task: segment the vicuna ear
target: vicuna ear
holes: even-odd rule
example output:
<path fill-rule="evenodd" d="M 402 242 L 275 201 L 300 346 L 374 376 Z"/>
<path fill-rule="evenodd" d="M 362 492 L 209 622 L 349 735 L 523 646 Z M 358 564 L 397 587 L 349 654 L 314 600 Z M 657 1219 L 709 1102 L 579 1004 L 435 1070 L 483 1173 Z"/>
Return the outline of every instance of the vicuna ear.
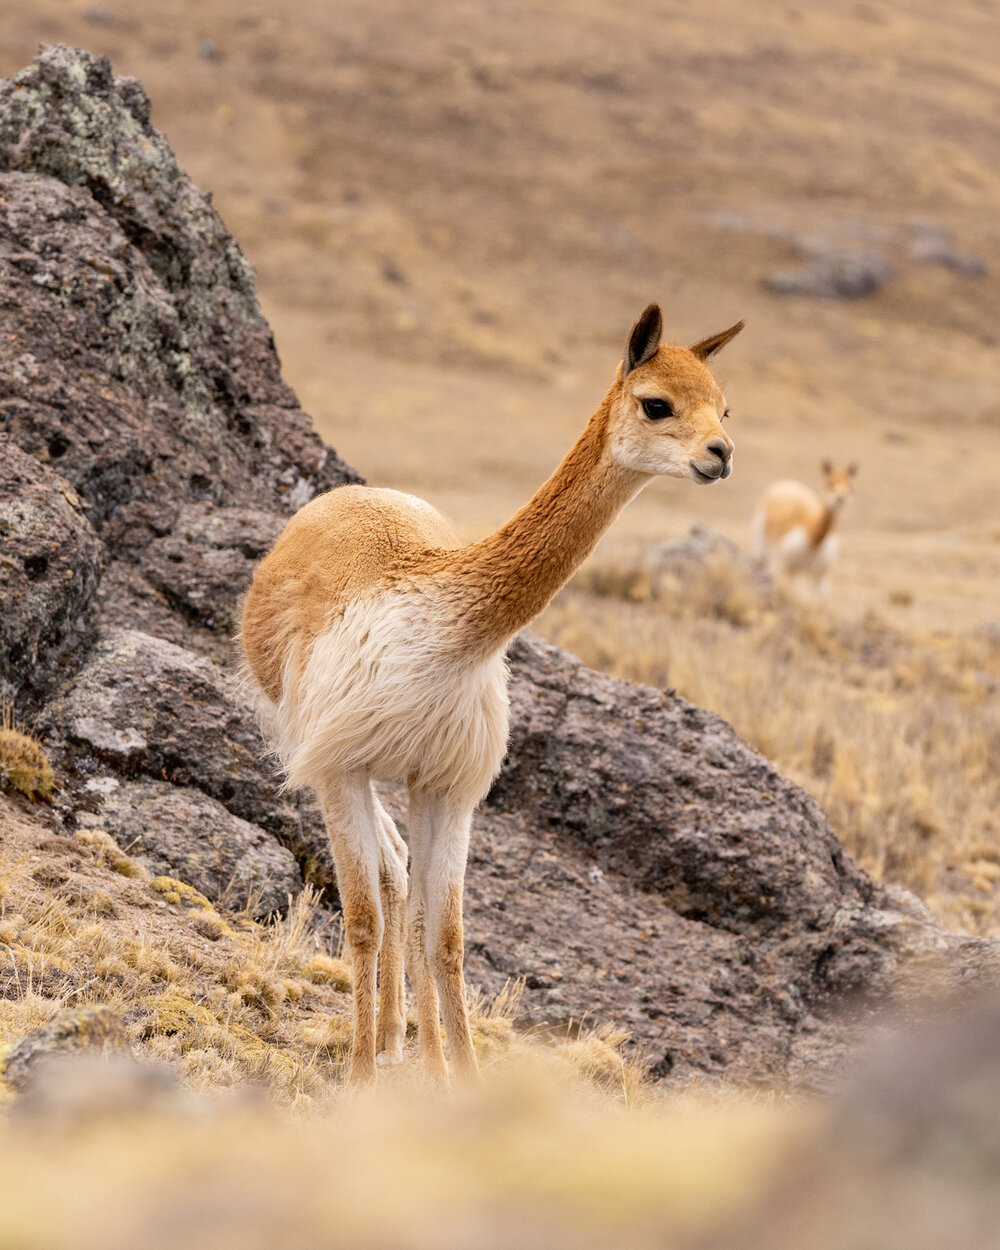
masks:
<path fill-rule="evenodd" d="M 702 360 L 706 360 L 716 354 L 745 327 L 746 321 L 742 320 L 729 328 L 696 344 L 689 349 L 695 356 Z"/>
<path fill-rule="evenodd" d="M 833 470 L 832 462 L 828 459 L 824 459 L 821 463 L 821 471 L 824 476 L 829 476 Z"/>
<path fill-rule="evenodd" d="M 848 465 L 846 472 L 850 478 L 854 478 L 857 474 L 858 470 L 858 466 L 855 462 Z"/>
<path fill-rule="evenodd" d="M 626 376 L 638 367 L 651 359 L 658 349 L 662 332 L 662 316 L 660 308 L 657 304 L 650 304 L 644 311 L 630 332 L 624 360 L 625 366 L 624 372 Z"/>

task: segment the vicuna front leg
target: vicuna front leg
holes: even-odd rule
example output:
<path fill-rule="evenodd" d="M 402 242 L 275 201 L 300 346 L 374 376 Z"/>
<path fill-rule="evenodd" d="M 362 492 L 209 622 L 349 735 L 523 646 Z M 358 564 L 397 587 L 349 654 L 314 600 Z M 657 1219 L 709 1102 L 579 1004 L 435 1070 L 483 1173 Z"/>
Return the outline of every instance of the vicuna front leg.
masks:
<path fill-rule="evenodd" d="M 410 829 L 411 881 L 408 954 L 410 975 L 417 995 L 421 1049 L 425 1069 L 434 1077 L 446 1073 L 440 1040 L 438 1010 L 440 1000 L 450 1055 L 460 1076 L 472 1077 L 478 1070 L 470 1032 L 463 970 L 464 947 L 462 897 L 473 809 L 442 796 L 411 787 L 411 818 Z"/>
<path fill-rule="evenodd" d="M 354 1035 L 351 1055 L 350 1080 L 356 1084 L 374 1080 L 376 1063 L 376 994 L 378 957 L 384 930 L 383 914 L 380 904 L 380 843 L 384 838 L 370 783 L 365 775 L 353 774 L 327 783 L 318 794 L 323 816 L 331 840 L 344 918 L 345 932 L 352 959 L 354 987 Z"/>

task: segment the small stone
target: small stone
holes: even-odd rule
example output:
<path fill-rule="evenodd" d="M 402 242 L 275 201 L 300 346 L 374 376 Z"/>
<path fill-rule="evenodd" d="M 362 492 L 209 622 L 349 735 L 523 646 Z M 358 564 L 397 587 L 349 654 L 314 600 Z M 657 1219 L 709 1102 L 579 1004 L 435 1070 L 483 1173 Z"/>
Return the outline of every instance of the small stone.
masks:
<path fill-rule="evenodd" d="M 107 1007 L 89 1007 L 85 1008 L 65 1008 L 59 1011 L 44 1024 L 16 1043 L 0 1066 L 0 1074 L 5 1082 L 17 1090 L 24 1090 L 32 1080 L 39 1065 L 52 1056 L 91 1049 L 105 1051 L 127 1047 L 124 1025 L 121 1019 Z"/>
<path fill-rule="evenodd" d="M 85 9 L 83 15 L 85 20 L 94 24 L 108 26 L 113 25 L 116 19 L 115 11 L 111 5 L 101 4 L 92 4 Z"/>
<path fill-rule="evenodd" d="M 832 252 L 820 255 L 797 267 L 773 271 L 764 280 L 764 286 L 774 294 L 805 296 L 829 299 L 859 299 L 873 294 L 893 279 L 894 271 L 886 258 L 878 252 L 852 254 Z"/>

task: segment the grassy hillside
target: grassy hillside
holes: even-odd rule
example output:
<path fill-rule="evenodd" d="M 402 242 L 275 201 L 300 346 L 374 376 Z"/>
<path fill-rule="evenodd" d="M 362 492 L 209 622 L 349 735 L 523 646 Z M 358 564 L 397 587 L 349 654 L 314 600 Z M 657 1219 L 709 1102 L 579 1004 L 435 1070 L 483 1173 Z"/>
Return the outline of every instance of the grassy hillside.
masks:
<path fill-rule="evenodd" d="M 648 299 L 661 300 L 672 338 L 690 342 L 745 316 L 749 327 L 720 360 L 737 448 L 735 477 L 713 490 L 660 482 L 634 504 L 539 624 L 545 635 L 616 675 L 672 687 L 718 712 L 820 800 L 845 843 L 875 874 L 917 890 L 946 924 L 969 932 L 1000 933 L 1000 833 L 995 762 L 1000 748 L 1000 527 L 995 502 L 1000 460 L 997 335 L 1000 160 L 994 6 L 965 0 L 943 8 L 918 0 L 807 3 L 460 3 L 186 0 L 7 0 L 0 10 L 0 75 L 27 65 L 40 42 L 67 41 L 111 56 L 116 72 L 139 76 L 182 165 L 208 190 L 252 262 L 288 377 L 325 437 L 372 480 L 424 494 L 475 538 L 507 517 L 550 471 L 606 389 L 630 324 Z M 144 1065 L 166 1060 L 189 1089 L 145 1087 L 130 1068 L 53 1077 L 52 1089 L 0 1120 L 0 1243 L 8 1246 L 309 1246 L 626 1245 L 702 1244 L 772 1178 L 791 1174 L 816 1133 L 814 1109 L 693 1089 L 665 1098 L 645 1085 L 612 1034 L 526 1038 L 513 1028 L 516 992 L 476 1007 L 475 1034 L 485 1073 L 480 1089 L 428 1100 L 409 1066 L 385 1079 L 377 1101 L 339 1085 L 349 1035 L 350 971 L 308 894 L 275 926 L 218 910 L 182 883 L 149 876 L 96 829 L 57 835 L 21 795 L 0 794 L 0 958 L 8 991 L 0 1000 L 0 1065 L 15 1042 L 61 1007 L 111 1006 Z M 763 599 L 724 563 L 659 599 L 642 570 L 647 549 L 700 520 L 746 546 L 753 505 L 768 481 L 789 474 L 816 485 L 822 457 L 860 462 L 857 496 L 845 516 L 832 612 L 784 595 Z M 775 295 L 767 278 L 819 258 L 865 259 L 892 280 L 857 301 Z M 959 1227 L 946 1203 L 925 1219 L 913 1197 L 898 1200 L 920 1234 Z"/>

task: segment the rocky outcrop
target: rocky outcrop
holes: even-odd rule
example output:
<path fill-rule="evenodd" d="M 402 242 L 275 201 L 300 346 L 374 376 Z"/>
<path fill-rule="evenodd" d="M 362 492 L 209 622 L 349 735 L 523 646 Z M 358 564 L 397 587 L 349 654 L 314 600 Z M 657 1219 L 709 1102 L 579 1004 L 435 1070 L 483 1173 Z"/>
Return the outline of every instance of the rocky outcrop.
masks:
<path fill-rule="evenodd" d="M 0 686 L 21 717 L 44 729 L 69 771 L 85 785 L 109 774 L 153 776 L 196 785 L 240 817 L 285 840 L 314 880 L 331 880 L 332 866 L 320 823 L 308 805 L 278 798 L 273 772 L 260 762 L 260 738 L 233 680 L 231 633 L 237 598 L 288 514 L 318 491 L 358 477 L 316 438 L 280 373 L 272 338 L 256 300 L 252 271 L 205 196 L 182 173 L 163 137 L 149 125 L 149 104 L 139 83 L 113 76 L 107 62 L 66 48 L 48 48 L 32 67 L 0 87 L 0 462 L 0 568 L 6 613 L 0 627 Z M 100 806 L 100 790 L 75 790 L 71 780 L 66 805 L 91 817 Z M 142 633 L 116 652 L 122 629 Z M 131 721 L 144 716 L 149 737 Z"/>
<path fill-rule="evenodd" d="M 0 306 L 2 310 L 0 426 L 14 445 L 71 482 L 112 566 L 102 588 L 102 614 L 112 619 L 162 623 L 179 611 L 218 633 L 226 630 L 246 568 L 276 532 L 275 513 L 288 514 L 318 491 L 358 477 L 320 442 L 281 376 L 271 334 L 257 304 L 252 271 L 207 198 L 182 174 L 164 138 L 149 125 L 149 102 L 137 81 L 114 77 L 106 61 L 59 47 L 46 49 L 32 67 L 0 87 Z"/>
<path fill-rule="evenodd" d="M 590 671 L 572 657 L 546 644 L 521 640 L 514 646 L 513 727 L 506 767 L 491 800 L 505 810 L 530 810 L 541 830 L 554 830 L 559 841 L 573 841 L 601 871 L 627 877 L 640 889 L 655 895 L 675 914 L 735 933 L 764 937 L 790 928 L 816 930 L 828 925 L 839 907 L 872 902 L 879 894 L 871 881 L 844 853 L 817 804 L 798 787 L 786 781 L 722 720 L 676 696 L 645 687 L 629 686 Z"/>
<path fill-rule="evenodd" d="M 684 538 L 663 541 L 650 547 L 644 555 L 643 566 L 649 581 L 650 593 L 655 597 L 673 599 L 681 603 L 684 595 L 700 582 L 724 572 L 732 585 L 741 585 L 758 597 L 770 591 L 770 581 L 761 564 L 735 543 L 704 525 L 695 524 Z"/>
<path fill-rule="evenodd" d="M 258 896 L 258 912 L 280 906 L 302 877 L 333 890 L 332 864 L 321 825 L 309 802 L 281 794 L 235 674 L 230 628 L 253 565 L 295 508 L 319 491 L 359 478 L 318 439 L 283 381 L 246 261 L 207 200 L 179 170 L 136 81 L 114 78 L 106 62 L 67 48 L 50 48 L 0 91 L 0 573 L 14 609 L 0 623 L 0 678 L 22 721 L 46 737 L 63 785 L 56 822 L 103 826 L 158 871 L 188 879 L 210 897 Z M 995 946 L 958 939 L 934 927 L 914 899 L 879 888 L 844 854 L 817 805 L 741 742 L 725 723 L 668 693 L 632 687 L 592 673 L 554 648 L 523 639 L 512 649 L 514 718 L 509 760 L 477 824 L 468 882 L 469 979 L 490 989 L 524 976 L 526 1017 L 540 1023 L 612 1020 L 627 1025 L 661 1076 L 720 1072 L 744 1079 L 816 1083 L 834 1066 L 868 1013 L 911 996 L 917 980 L 998 976 Z"/>
<path fill-rule="evenodd" d="M 880 252 L 872 251 L 853 253 L 824 248 L 815 251 L 806 262 L 792 268 L 773 270 L 766 278 L 764 284 L 768 290 L 779 295 L 805 296 L 829 299 L 858 299 L 872 295 L 892 281 L 895 275 L 890 263 Z"/>

